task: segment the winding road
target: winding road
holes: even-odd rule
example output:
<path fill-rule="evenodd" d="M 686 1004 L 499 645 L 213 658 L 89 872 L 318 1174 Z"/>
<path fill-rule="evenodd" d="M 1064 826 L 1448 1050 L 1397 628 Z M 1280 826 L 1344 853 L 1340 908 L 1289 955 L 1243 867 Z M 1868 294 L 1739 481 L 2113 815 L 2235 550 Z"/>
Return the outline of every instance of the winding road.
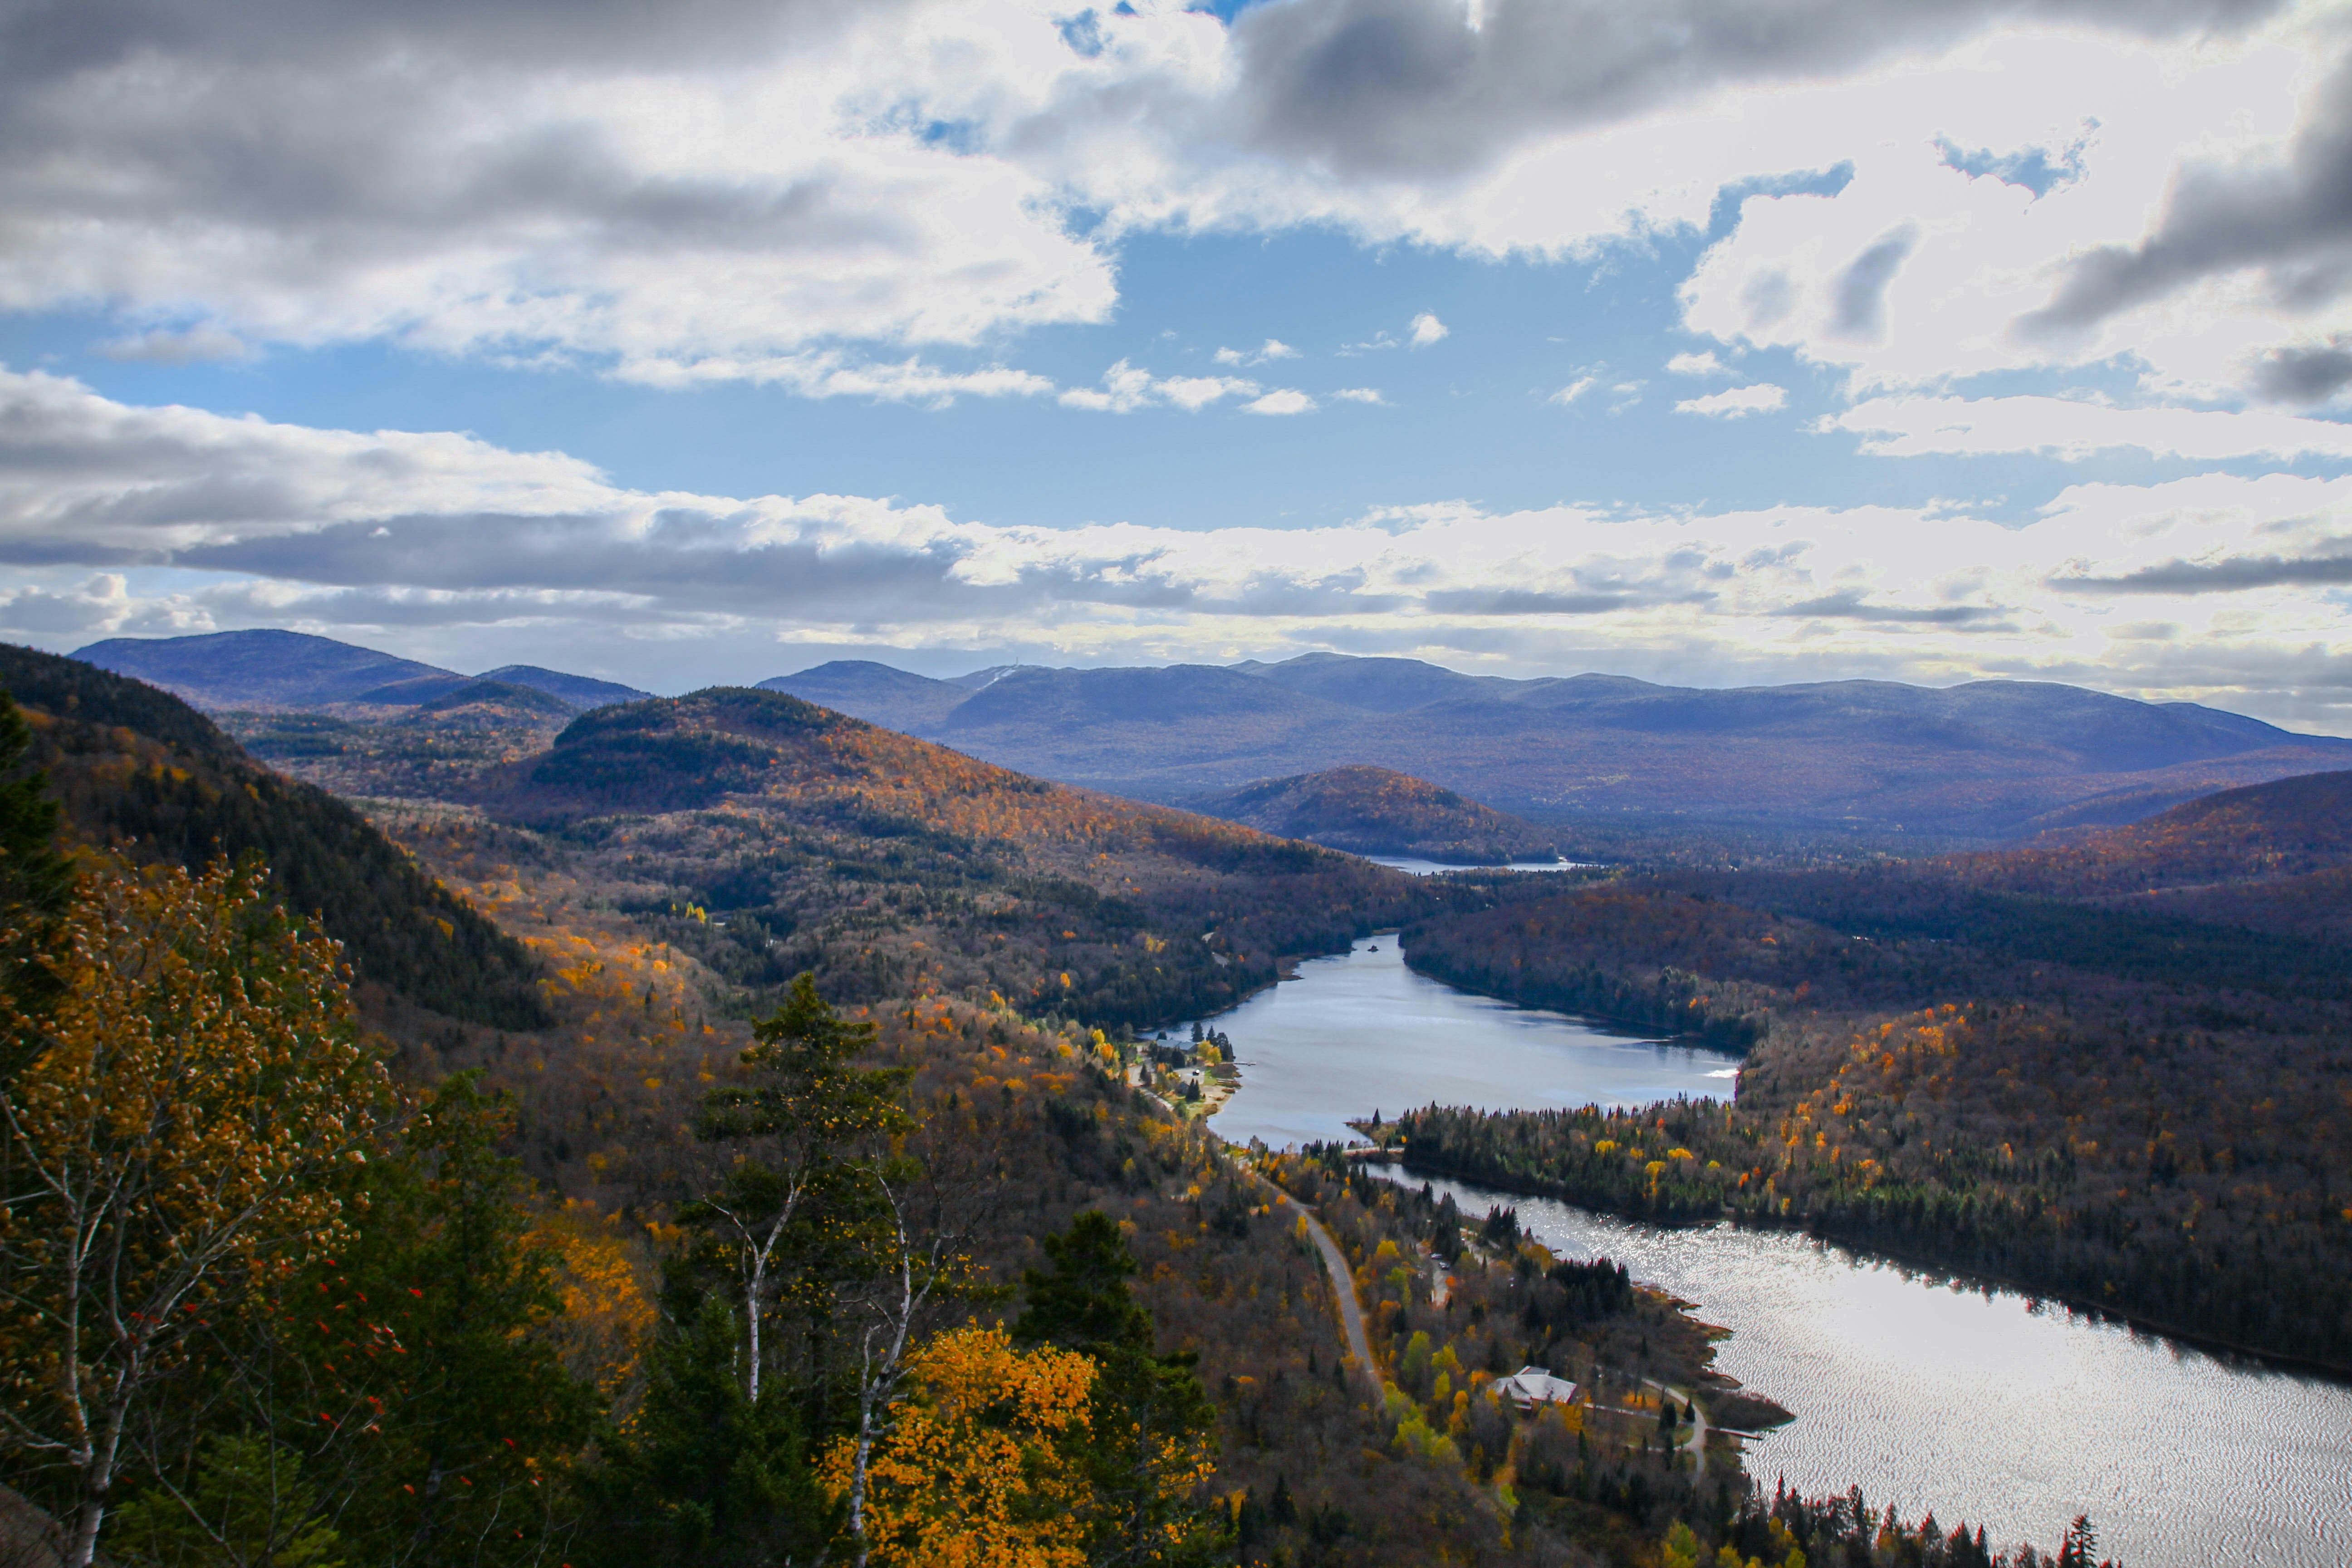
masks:
<path fill-rule="evenodd" d="M 1290 1195 L 1276 1189 L 1281 1206 L 1300 1217 L 1322 1257 L 1332 1283 L 1349 1351 L 1362 1379 L 1376 1383 L 1377 1377 L 1352 1274 L 1337 1242 L 1308 1209 Z"/>

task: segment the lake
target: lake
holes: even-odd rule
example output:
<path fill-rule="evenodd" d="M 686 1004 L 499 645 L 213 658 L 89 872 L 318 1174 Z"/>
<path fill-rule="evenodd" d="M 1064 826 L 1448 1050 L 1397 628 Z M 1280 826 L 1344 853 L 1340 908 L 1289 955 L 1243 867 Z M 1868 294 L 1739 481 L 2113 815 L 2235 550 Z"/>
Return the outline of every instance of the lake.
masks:
<path fill-rule="evenodd" d="M 1514 862 L 1502 866 L 1469 866 L 1437 862 L 1417 858 L 1374 855 L 1364 857 L 1375 863 L 1415 876 L 1428 876 L 1452 872 L 1504 870 L 1535 873 L 1559 871 L 1578 868 L 1589 863 L 1558 860 Z"/>
<path fill-rule="evenodd" d="M 1799 1413 L 1796 1421 L 1750 1446 L 1748 1470 L 1768 1489 L 1779 1476 L 1813 1495 L 1859 1484 L 1872 1503 L 1984 1523 L 1996 1540 L 2052 1544 L 2074 1511 L 2092 1513 L 2103 1548 L 2135 1568 L 2198 1568 L 2219 1563 L 2336 1568 L 2352 1563 L 2352 1388 L 2091 1321 L 2006 1290 L 1957 1288 L 1884 1261 L 1789 1234 L 1650 1227 L 1552 1203 L 1440 1182 L 1471 1215 L 1507 1202 L 1538 1237 L 1563 1255 L 1612 1257 L 1735 1332 L 1717 1351 L 1720 1369 Z M 1713 1052 L 1641 1040 L 1589 1022 L 1479 998 L 1406 971 L 1393 937 L 1377 937 L 1341 956 L 1302 963 L 1297 975 L 1208 1022 L 1232 1037 L 1243 1086 L 1210 1125 L 1228 1140 L 1276 1145 L 1349 1136 L 1348 1120 L 1431 1102 L 1536 1109 L 1729 1092 L 1737 1064 Z"/>
<path fill-rule="evenodd" d="M 1595 1101 L 1637 1105 L 1680 1094 L 1720 1096 L 1729 1090 L 1738 1059 L 1712 1050 L 1664 1044 L 1553 1013 L 1527 1009 L 1463 992 L 1411 972 L 1393 935 L 1357 942 L 1349 954 L 1303 962 L 1297 978 L 1271 987 L 1209 1022 L 1234 1039 L 1242 1086 L 1209 1125 L 1229 1142 L 1244 1144 L 1255 1137 L 1273 1146 L 1353 1138 L 1349 1120 L 1438 1103 L 1497 1108 L 1576 1107 Z"/>

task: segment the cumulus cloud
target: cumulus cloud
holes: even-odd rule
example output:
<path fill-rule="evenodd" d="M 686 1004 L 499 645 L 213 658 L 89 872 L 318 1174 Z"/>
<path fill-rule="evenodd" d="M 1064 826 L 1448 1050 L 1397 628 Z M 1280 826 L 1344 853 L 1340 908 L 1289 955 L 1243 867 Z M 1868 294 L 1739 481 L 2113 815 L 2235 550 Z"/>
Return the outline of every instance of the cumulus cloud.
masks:
<path fill-rule="evenodd" d="M 1675 412 L 1720 418 L 1737 418 L 1779 410 L 1786 405 L 1788 399 L 1787 390 L 1774 384 L 1756 384 L 1751 385 L 1676 402 Z"/>
<path fill-rule="evenodd" d="M 2278 128 L 2241 111 L 2261 88 L 2241 68 L 2263 50 L 2307 59 L 2311 38 L 2271 0 L 1782 0 L 1750 16 L 1695 0 L 1627 8 L 1601 0 L 1306 0 L 1245 8 L 1230 23 L 1169 0 L 1070 15 L 1031 0 L 806 0 L 549 8 L 542 0 L 335 8 L 158 0 L 134 7 L 36 6 L 7 21 L 0 84 L 0 309 L 95 309 L 121 319 L 125 351 L 165 354 L 373 340 L 533 363 L 572 363 L 658 384 L 759 378 L 809 395 L 1040 395 L 1003 367 L 885 374 L 908 350 L 997 345 L 1030 327 L 1107 320 L 1117 302 L 1118 246 L 1132 233 L 1331 226 L 1363 238 L 1554 258 L 1706 219 L 1720 189 L 1801 171 L 1861 165 L 1855 242 L 1782 280 L 1832 353 L 1906 342 L 1906 291 L 1950 235 L 1943 188 L 1906 174 L 1886 196 L 1875 171 L 1908 147 L 1948 181 L 2091 216 L 2042 226 L 2027 254 L 1971 243 L 2003 322 L 2049 301 L 2053 261 L 2140 240 L 2118 226 L 2147 176 L 2144 120 L 2167 135 L 2159 190 L 2183 124 L 2210 126 L 2217 169 Z M 2324 296 L 2331 218 L 2264 219 L 2302 272 L 2273 288 Z M 2333 187 L 2325 116 L 2296 142 L 2279 200 L 2303 212 Z M 2100 134 L 2043 122 L 2036 104 L 2095 79 Z M 2168 227 L 2135 267 L 2188 278 L 2167 256 L 2205 253 Z M 2261 206 L 2199 205 L 2182 186 L 2181 225 Z M 1425 314 L 1399 340 L 1424 347 L 1444 331 Z"/>
<path fill-rule="evenodd" d="M 478 663 L 588 661 L 624 679 L 664 660 L 684 680 L 760 679 L 782 644 L 1021 647 L 1066 659 L 1150 661 L 1341 643 L 1445 658 L 1557 668 L 1560 660 L 1707 682 L 1735 668 L 1759 679 L 1835 670 L 1934 680 L 2032 673 L 2278 711 L 2312 679 L 2312 658 L 2343 657 L 2340 597 L 2352 558 L 2352 479 L 2211 475 L 2155 486 L 2074 486 L 2021 528 L 1951 509 L 1774 507 L 1706 514 L 1567 505 L 1498 514 L 1463 502 L 1381 509 L 1339 525 L 1192 531 L 1110 522 L 1065 529 L 974 523 L 925 504 L 825 494 L 740 498 L 631 489 L 562 453 L 519 453 L 452 433 L 335 431 L 119 403 L 55 376 L 0 374 L 0 634 L 68 647 L 96 636 L 295 624 L 450 662 L 455 647 L 479 648 Z"/>
<path fill-rule="evenodd" d="M 2347 57 L 2315 93 L 2313 110 L 2282 156 L 2248 164 L 2196 163 L 2183 169 L 2155 230 L 2136 245 L 2106 245 L 2074 259 L 2054 299 L 2020 323 L 2032 335 L 2071 334 L 2212 275 L 2262 268 L 2281 301 L 2305 307 L 2329 302 L 2352 289 L 2352 57 Z"/>
<path fill-rule="evenodd" d="M 1842 111 L 1873 134 L 1851 139 L 1832 174 L 1810 187 L 1745 195 L 1736 227 L 1709 248 L 1681 289 L 1685 326 L 1737 347 L 1780 347 L 1851 372 L 1857 391 L 1931 388 L 1994 371 L 2077 367 L 2126 357 L 2152 397 L 2212 400 L 2248 394 L 2287 402 L 2332 395 L 2326 342 L 2352 326 L 2352 209 L 2340 196 L 2352 164 L 2352 68 L 2330 66 L 2340 46 L 2325 22 L 2298 16 L 2199 48 L 2070 33 L 1985 39 L 1956 54 L 1953 68 L 1868 74 L 1824 87 L 1803 106 L 1813 115 Z"/>
<path fill-rule="evenodd" d="M 1553 393 L 1546 399 L 1547 403 L 1564 406 L 1573 405 L 1598 384 L 1598 376 L 1585 374 Z"/>
<path fill-rule="evenodd" d="M 1738 374 L 1719 362 L 1712 351 L 1702 353 L 1686 352 L 1676 354 L 1666 363 L 1665 369 L 1670 374 L 1696 376 L 1732 375 Z"/>
<path fill-rule="evenodd" d="M 1417 348 L 1432 345 L 1449 335 L 1449 330 L 1434 313 L 1423 312 L 1413 316 L 1409 327 L 1409 341 L 1412 346 Z"/>
<path fill-rule="evenodd" d="M 1259 394 L 1257 383 L 1243 378 L 1180 376 L 1160 378 L 1122 358 L 1106 371 L 1099 388 L 1071 388 L 1061 393 L 1058 399 L 1063 405 L 1085 410 L 1125 414 L 1147 407 L 1171 406 L 1190 412 L 1198 410 L 1228 396 L 1247 397 Z"/>
<path fill-rule="evenodd" d="M 1367 387 L 1338 389 L 1329 395 L 1333 397 L 1340 400 L 1370 405 L 1385 405 L 1386 399 L 1379 389 Z"/>
<path fill-rule="evenodd" d="M 1257 350 L 1243 351 L 1223 347 L 1219 348 L 1213 356 L 1216 363 L 1235 366 L 1255 366 L 1272 362 L 1299 357 L 1299 351 L 1276 339 L 1268 338 Z"/>
<path fill-rule="evenodd" d="M 1284 416 L 1315 412 L 1318 406 L 1312 397 L 1296 389 L 1278 389 L 1257 398 L 1244 406 L 1246 412 L 1261 415 Z"/>

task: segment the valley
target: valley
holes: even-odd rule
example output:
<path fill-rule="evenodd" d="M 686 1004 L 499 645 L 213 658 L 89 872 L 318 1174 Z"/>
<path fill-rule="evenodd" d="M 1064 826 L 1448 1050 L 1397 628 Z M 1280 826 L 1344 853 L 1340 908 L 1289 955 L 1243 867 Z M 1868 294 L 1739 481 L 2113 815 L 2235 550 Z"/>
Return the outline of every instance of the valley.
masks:
<path fill-rule="evenodd" d="M 1226 1560 L 1268 1564 L 1419 1560 L 1465 1540 L 1492 1563 L 1633 1560 L 1707 1541 L 1776 1566 L 1800 1539 L 1858 1563 L 1900 1526 L 1893 1510 L 1760 1492 L 1663 1437 L 1656 1384 L 1728 1398 L 1709 1337 L 1670 1296 L 1602 1289 L 1536 1237 L 1366 1176 L 1327 1140 L 1243 1159 L 1191 1111 L 1126 1087 L 1159 1030 L 1277 1002 L 1282 977 L 1397 930 L 1412 970 L 1489 996 L 1674 1035 L 1693 1059 L 1738 1062 L 1737 1099 L 1674 1099 L 1672 1087 L 1447 1093 L 1393 1107 L 1377 1132 L 1414 1171 L 1674 1226 L 1726 1215 L 2033 1289 L 2191 1338 L 2340 1368 L 2348 1356 L 2327 1283 L 2345 1272 L 2342 1097 L 2341 789 L 2325 773 L 2207 795 L 2117 828 L 2073 827 L 1997 851 L 1958 835 L 1921 836 L 1941 853 L 1896 859 L 1801 819 L 1549 823 L 1369 764 L 1267 779 L 1177 808 L 1031 774 L 772 689 L 614 700 L 544 669 L 529 681 L 385 672 L 302 647 L 338 698 L 295 703 L 256 666 L 212 721 L 153 689 L 25 653 L 7 668 L 80 840 L 189 865 L 250 849 L 270 864 L 285 906 L 347 936 L 361 1016 L 411 1091 L 478 1080 L 509 1109 L 508 1149 L 572 1248 L 553 1278 L 584 1302 L 592 1267 L 610 1305 L 580 1352 L 614 1409 L 679 1396 L 678 1283 L 730 1178 L 704 1131 L 782 1009 L 821 1007 L 874 1033 L 860 1059 L 902 1081 L 911 1167 L 990 1304 L 1033 1290 L 1044 1247 L 1093 1210 L 1121 1215 L 1158 1345 L 1194 1360 L 1223 1500 L 1181 1515 Z M 1612 1393 L 1584 1426 L 1495 1425 L 1474 1393 L 1528 1361 Z M 1259 1177 L 1312 1205 L 1349 1258 L 1378 1366 L 1344 1368 L 1333 1288 Z M 1414 672 L 1322 661 L 1299 700 L 1405 701 Z M 1580 834 L 1615 847 L 1614 864 L 1538 877 L 1478 866 L 1573 847 Z M 1349 850 L 1452 859 L 1469 870 L 1404 877 Z M 318 868 L 336 858 L 373 869 L 367 903 Z M 1220 1128 L 1253 1103 L 1245 1037 L 1239 1094 L 1208 1106 Z M 1399 1021 L 1383 1012 L 1359 1027 L 1367 1065 Z M 341 836 L 331 854 L 285 824 L 316 819 Z M 1974 1563 L 1975 1544 L 1937 1538 L 1929 1562 Z M 792 1373 L 810 1395 L 837 1374 L 819 1360 Z M 624 1531 L 651 1561 L 682 1548 Z"/>

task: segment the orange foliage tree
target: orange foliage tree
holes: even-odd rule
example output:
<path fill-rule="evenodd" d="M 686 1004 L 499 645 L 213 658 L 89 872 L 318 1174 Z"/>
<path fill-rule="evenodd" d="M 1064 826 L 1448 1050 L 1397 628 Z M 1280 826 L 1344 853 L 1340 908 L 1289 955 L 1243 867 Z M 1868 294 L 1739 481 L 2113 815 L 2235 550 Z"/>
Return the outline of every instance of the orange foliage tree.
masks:
<path fill-rule="evenodd" d="M 1095 1363 L 1083 1354 L 1050 1348 L 1019 1351 L 1003 1330 L 973 1326 L 939 1335 L 912 1358 L 912 1396 L 898 1407 L 867 1464 L 867 1531 L 856 1559 L 898 1568 L 1079 1568 L 1087 1562 L 1083 1510 L 1088 1489 L 1085 1470 L 1064 1457 L 1064 1446 L 1085 1434 Z M 829 1450 L 823 1469 L 827 1489 L 837 1498 L 852 1485 L 855 1443 L 845 1436 Z"/>

